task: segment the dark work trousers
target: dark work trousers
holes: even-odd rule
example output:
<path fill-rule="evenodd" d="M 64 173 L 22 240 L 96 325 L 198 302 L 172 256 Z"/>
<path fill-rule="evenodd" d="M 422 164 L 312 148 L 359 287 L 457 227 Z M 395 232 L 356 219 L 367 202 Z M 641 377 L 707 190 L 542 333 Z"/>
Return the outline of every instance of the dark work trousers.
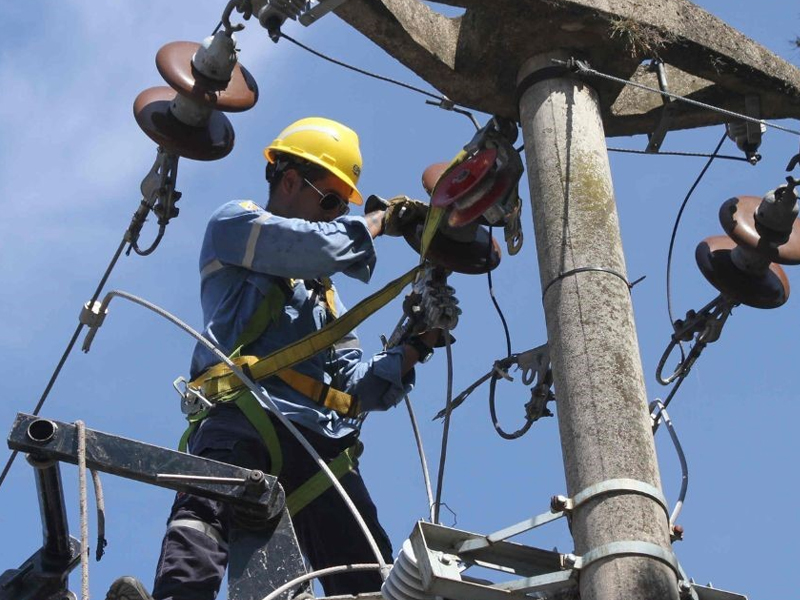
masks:
<path fill-rule="evenodd" d="M 228 559 L 227 542 L 232 510 L 225 503 L 178 492 L 172 508 L 157 567 L 153 595 L 156 600 L 213 600 L 221 586 Z M 314 570 L 345 564 L 377 562 L 368 542 L 335 488 L 331 487 L 292 518 L 301 549 Z M 190 437 L 188 448 L 192 454 L 266 472 L 270 472 L 270 457 L 260 435 L 236 405 L 216 406 Z M 272 419 L 283 451 L 283 467 L 278 479 L 288 495 L 319 471 L 319 467 L 300 444 L 276 419 Z M 377 511 L 357 469 L 343 476 L 341 482 L 365 520 L 387 562 L 392 560 L 391 544 L 377 517 Z M 382 580 L 376 570 L 326 576 L 320 579 L 327 596 L 379 591 Z M 331 460 L 356 441 L 353 437 L 346 440 L 333 440 L 299 427 L 323 458 Z"/>

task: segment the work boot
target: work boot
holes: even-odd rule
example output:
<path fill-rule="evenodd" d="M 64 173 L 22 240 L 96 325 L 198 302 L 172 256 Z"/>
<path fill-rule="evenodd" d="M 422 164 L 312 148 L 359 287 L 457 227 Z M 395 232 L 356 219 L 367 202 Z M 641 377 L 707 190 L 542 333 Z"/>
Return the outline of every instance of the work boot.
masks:
<path fill-rule="evenodd" d="M 135 577 L 129 576 L 122 576 L 113 582 L 106 596 L 106 600 L 153 600 L 152 596 L 148 593 L 142 584 Z"/>

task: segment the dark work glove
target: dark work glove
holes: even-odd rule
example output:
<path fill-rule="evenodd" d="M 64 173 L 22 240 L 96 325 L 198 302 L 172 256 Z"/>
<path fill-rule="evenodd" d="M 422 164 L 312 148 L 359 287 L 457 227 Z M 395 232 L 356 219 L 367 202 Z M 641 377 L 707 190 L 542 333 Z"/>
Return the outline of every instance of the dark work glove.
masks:
<path fill-rule="evenodd" d="M 389 200 L 383 219 L 382 230 L 383 234 L 396 237 L 404 235 L 407 229 L 425 221 L 428 210 L 428 205 L 420 201 L 409 198 L 406 196 L 397 196 Z"/>

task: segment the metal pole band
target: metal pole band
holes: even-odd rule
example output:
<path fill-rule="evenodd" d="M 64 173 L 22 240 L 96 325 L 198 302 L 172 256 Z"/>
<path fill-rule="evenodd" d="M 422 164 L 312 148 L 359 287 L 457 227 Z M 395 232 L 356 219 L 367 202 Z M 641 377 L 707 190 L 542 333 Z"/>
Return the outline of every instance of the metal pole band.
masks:
<path fill-rule="evenodd" d="M 599 267 L 587 266 L 585 267 L 580 267 L 561 273 L 549 282 L 545 287 L 542 294 L 543 301 L 547 292 L 553 284 L 565 278 L 579 273 L 588 272 L 601 272 L 610 274 L 622 280 L 627 286 L 629 291 L 645 277 L 643 277 L 631 283 L 624 275 L 612 269 L 604 267 Z"/>
<path fill-rule="evenodd" d="M 574 569 L 584 569 L 593 563 L 608 558 L 619 556 L 641 556 L 655 559 L 670 567 L 678 578 L 680 578 L 680 568 L 677 560 L 673 552 L 653 543 L 641 541 L 617 541 L 592 549 L 577 560 Z"/>
<path fill-rule="evenodd" d="M 538 83 L 545 80 L 550 79 L 560 78 L 574 73 L 574 70 L 567 66 L 559 65 L 545 67 L 537 70 L 527 75 L 518 83 L 516 91 L 516 105 L 519 106 L 521 98 L 526 91 Z"/>
<path fill-rule="evenodd" d="M 637 494 L 645 496 L 657 502 L 662 508 L 669 520 L 669 511 L 667 502 L 661 491 L 657 488 L 648 483 L 632 479 L 622 478 L 618 479 L 607 480 L 593 485 L 576 494 L 572 499 L 570 508 L 573 509 L 590 500 L 599 496 L 621 491 L 633 492 Z"/>

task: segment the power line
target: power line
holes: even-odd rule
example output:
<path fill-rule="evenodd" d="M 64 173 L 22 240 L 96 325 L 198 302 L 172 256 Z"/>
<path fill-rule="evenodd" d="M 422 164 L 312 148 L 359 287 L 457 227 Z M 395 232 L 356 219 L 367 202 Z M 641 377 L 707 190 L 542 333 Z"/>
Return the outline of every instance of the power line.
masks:
<path fill-rule="evenodd" d="M 434 99 L 440 102 L 447 101 L 444 96 L 438 95 L 418 87 L 381 75 L 368 71 L 333 58 L 313 49 L 282 32 L 279 33 L 280 38 L 283 38 L 318 57 L 337 65 L 369 77 L 373 78 L 405 88 Z"/>
<path fill-rule="evenodd" d="M 553 63 L 569 67 L 582 74 L 587 74 L 644 90 L 682 102 L 719 113 L 736 119 L 769 127 L 799 136 L 800 131 L 796 130 L 742 114 L 688 98 L 632 81 L 598 71 L 592 68 L 584 61 L 576 60 L 564 61 L 553 59 Z"/>

